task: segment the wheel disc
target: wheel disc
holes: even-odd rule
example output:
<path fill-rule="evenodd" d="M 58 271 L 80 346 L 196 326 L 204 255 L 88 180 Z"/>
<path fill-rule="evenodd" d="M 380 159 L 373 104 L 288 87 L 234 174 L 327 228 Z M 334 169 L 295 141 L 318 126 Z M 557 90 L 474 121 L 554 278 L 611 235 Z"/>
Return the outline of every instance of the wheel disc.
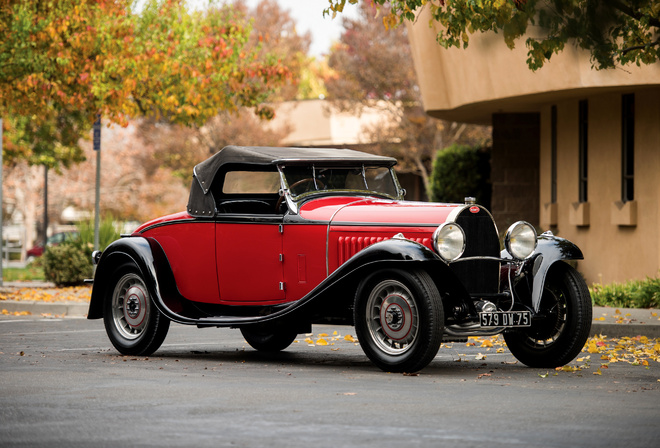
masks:
<path fill-rule="evenodd" d="M 545 322 L 528 333 L 527 342 L 530 346 L 541 348 L 551 345 L 559 338 L 564 331 L 567 323 L 567 303 L 564 291 L 547 288 L 549 289 L 545 289 L 541 304 L 541 311 L 548 316 Z"/>
<path fill-rule="evenodd" d="M 409 350 L 417 337 L 419 321 L 418 310 L 412 294 L 406 286 L 396 280 L 385 280 L 374 287 L 367 301 L 367 327 L 372 338 L 381 350 L 391 355 L 400 355 Z"/>
<path fill-rule="evenodd" d="M 150 300 L 146 287 L 138 275 L 130 273 L 123 276 L 117 284 L 114 290 L 112 298 L 112 314 L 114 326 L 122 337 L 130 340 L 137 339 L 143 332 L 147 324 L 150 311 Z"/>

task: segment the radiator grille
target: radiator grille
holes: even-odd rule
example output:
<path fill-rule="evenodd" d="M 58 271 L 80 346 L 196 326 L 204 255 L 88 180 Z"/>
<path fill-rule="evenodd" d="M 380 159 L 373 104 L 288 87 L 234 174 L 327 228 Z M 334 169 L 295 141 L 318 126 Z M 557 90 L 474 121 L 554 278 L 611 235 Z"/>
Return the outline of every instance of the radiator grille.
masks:
<path fill-rule="evenodd" d="M 389 237 L 360 237 L 342 236 L 338 238 L 338 254 L 339 264 L 343 264 L 345 262 L 358 252 L 374 243 L 390 239 Z M 424 245 L 432 249 L 432 243 L 431 238 L 405 238 Z"/>
<path fill-rule="evenodd" d="M 499 237 L 492 218 L 488 212 L 482 209 L 477 213 L 471 213 L 467 207 L 459 215 L 455 221 L 464 229 L 466 237 L 466 248 L 461 258 L 481 256 L 499 257 L 500 253 Z M 452 263 L 452 269 L 463 283 L 469 293 L 473 294 L 486 293 L 486 294 L 499 292 L 500 262 L 491 260 L 471 260 Z"/>

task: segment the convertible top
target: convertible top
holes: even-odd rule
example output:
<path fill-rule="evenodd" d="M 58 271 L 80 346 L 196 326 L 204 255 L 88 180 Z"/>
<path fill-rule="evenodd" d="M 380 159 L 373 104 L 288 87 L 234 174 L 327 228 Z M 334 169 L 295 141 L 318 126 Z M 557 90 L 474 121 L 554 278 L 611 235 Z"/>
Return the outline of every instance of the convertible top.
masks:
<path fill-rule="evenodd" d="M 228 164 L 271 166 L 283 164 L 331 164 L 335 166 L 349 165 L 392 166 L 396 164 L 396 159 L 348 149 L 334 148 L 302 148 L 290 147 L 226 146 L 220 151 L 194 167 L 188 206 L 188 213 L 196 217 L 212 217 L 215 211 L 215 202 L 209 193 L 213 181 L 217 173 L 223 166 Z"/>

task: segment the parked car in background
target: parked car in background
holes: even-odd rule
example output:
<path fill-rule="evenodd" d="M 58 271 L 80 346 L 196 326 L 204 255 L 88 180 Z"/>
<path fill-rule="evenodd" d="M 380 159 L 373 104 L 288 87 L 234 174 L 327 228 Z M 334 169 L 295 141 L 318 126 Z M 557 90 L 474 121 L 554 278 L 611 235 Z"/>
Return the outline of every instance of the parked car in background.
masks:
<path fill-rule="evenodd" d="M 57 245 L 69 240 L 76 238 L 78 234 L 76 231 L 68 231 L 66 232 L 58 232 L 47 238 L 47 245 Z M 27 251 L 26 256 L 28 263 L 32 261 L 36 258 L 42 256 L 45 249 L 43 243 L 39 243 Z"/>
<path fill-rule="evenodd" d="M 395 159 L 344 149 L 263 148 L 229 146 L 194 168 L 187 211 L 149 221 L 92 257 L 97 264 L 88 319 L 103 319 L 109 339 L 122 355 L 149 355 L 160 347 L 172 322 L 200 327 L 230 327 L 239 329 L 251 347 L 265 352 L 286 349 L 300 333 L 309 333 L 314 323 L 353 324 L 361 347 L 374 364 L 386 371 L 413 372 L 422 369 L 435 357 L 442 341 L 467 341 L 468 337 L 502 334 L 513 355 L 529 367 L 557 367 L 575 359 L 589 336 L 592 316 L 591 298 L 582 277 L 565 261 L 584 258 L 577 245 L 546 232 L 540 235 L 528 222 L 516 222 L 507 231 L 501 252 L 498 230 L 491 214 L 471 198 L 460 204 L 406 202 L 394 171 Z"/>

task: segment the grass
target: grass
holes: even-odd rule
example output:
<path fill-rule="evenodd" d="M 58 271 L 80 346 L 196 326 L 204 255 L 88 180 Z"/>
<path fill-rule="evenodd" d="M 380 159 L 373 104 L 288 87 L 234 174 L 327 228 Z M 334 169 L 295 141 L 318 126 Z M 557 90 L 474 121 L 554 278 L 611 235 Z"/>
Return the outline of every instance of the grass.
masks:
<path fill-rule="evenodd" d="M 648 278 L 644 280 L 633 280 L 623 283 L 614 283 L 606 285 L 594 284 L 589 288 L 594 305 L 627 308 L 660 308 L 660 278 Z"/>
<path fill-rule="evenodd" d="M 33 264 L 24 268 L 3 268 L 3 281 L 28 281 L 37 280 L 42 281 L 45 279 L 43 271 L 44 270 L 40 267 Z"/>

